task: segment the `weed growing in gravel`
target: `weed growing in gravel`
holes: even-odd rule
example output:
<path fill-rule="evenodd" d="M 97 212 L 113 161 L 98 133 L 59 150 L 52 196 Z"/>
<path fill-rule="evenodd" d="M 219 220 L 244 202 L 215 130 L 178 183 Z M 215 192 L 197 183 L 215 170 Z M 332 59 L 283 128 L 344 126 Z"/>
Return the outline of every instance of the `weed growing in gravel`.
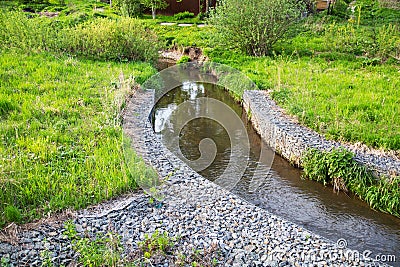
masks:
<path fill-rule="evenodd" d="M 52 254 L 50 250 L 48 248 L 48 243 L 46 239 L 44 241 L 43 239 L 44 246 L 45 248 L 41 251 L 40 252 L 40 257 L 42 261 L 41 267 L 51 267 L 55 266 L 52 259 Z"/>
<path fill-rule="evenodd" d="M 75 224 L 71 221 L 65 222 L 65 235 L 71 242 L 74 251 L 78 253 L 78 262 L 83 266 L 97 267 L 98 266 L 156 266 L 168 264 L 168 266 L 197 266 L 210 267 L 219 266 L 221 254 L 217 245 L 213 244 L 209 247 L 201 249 L 194 249 L 191 251 L 183 253 L 177 248 L 180 238 L 171 236 L 167 232 L 163 231 L 157 230 L 151 234 L 144 234 L 144 240 L 137 242 L 137 247 L 126 256 L 123 255 L 124 249 L 117 234 L 111 231 L 104 234 L 99 234 L 94 237 L 89 236 L 88 233 L 77 233 Z M 50 265 L 52 263 L 50 258 Z"/>
<path fill-rule="evenodd" d="M 196 249 L 191 253 L 188 254 L 190 255 L 178 254 L 177 259 L 178 260 L 174 263 L 178 266 L 190 266 L 213 267 L 218 266 L 220 265 L 220 261 L 218 259 L 220 255 L 220 253 L 217 245 L 213 243 L 212 245 L 207 248 L 201 249 Z"/>
<path fill-rule="evenodd" d="M 166 232 L 161 232 L 157 229 L 153 234 L 149 235 L 150 234 L 145 234 L 144 241 L 138 242 L 138 246 L 139 248 L 143 253 L 144 258 L 149 259 L 154 255 L 156 255 L 160 253 L 163 254 L 167 254 L 171 253 L 171 250 L 176 240 L 173 238 L 169 237 L 168 233 Z"/>
<path fill-rule="evenodd" d="M 2 257 L 0 261 L 0 267 L 9 267 L 11 266 L 10 261 L 10 259 L 5 257 Z"/>
<path fill-rule="evenodd" d="M 104 234 L 99 234 L 95 237 L 90 237 L 88 236 L 82 237 L 77 233 L 75 225 L 71 221 L 65 222 L 66 235 L 72 243 L 73 248 L 79 255 L 78 262 L 84 266 L 121 266 L 124 262 L 124 261 L 121 255 L 123 251 L 122 245 L 120 241 L 120 237 L 115 233 L 111 232 Z"/>

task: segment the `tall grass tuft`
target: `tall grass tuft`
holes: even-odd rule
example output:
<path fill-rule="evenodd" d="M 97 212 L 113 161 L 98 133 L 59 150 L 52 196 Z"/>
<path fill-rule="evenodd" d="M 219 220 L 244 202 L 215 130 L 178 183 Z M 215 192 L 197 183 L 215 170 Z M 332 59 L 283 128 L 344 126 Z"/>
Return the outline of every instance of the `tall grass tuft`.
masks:
<path fill-rule="evenodd" d="M 365 201 L 374 209 L 382 211 L 400 217 L 400 177 L 384 178 L 378 179 L 365 167 L 353 160 L 354 155 L 349 151 L 342 149 L 334 149 L 331 151 L 321 151 L 314 149 L 310 149 L 304 156 L 302 165 L 304 169 L 304 177 L 313 180 L 321 182 L 327 185 L 331 185 L 336 190 L 350 191 Z"/>
<path fill-rule="evenodd" d="M 145 27 L 140 21 L 130 18 L 111 19 L 107 18 L 98 18 L 82 22 L 77 24 L 71 20 L 65 22 L 54 19 L 39 17 L 30 18 L 25 14 L 21 12 L 0 12 L 0 48 L 2 50 L 10 49 L 28 52 L 36 52 L 47 51 L 61 53 L 65 53 L 94 59 L 123 61 L 127 60 L 132 61 L 144 61 L 153 62 L 157 59 L 159 46 L 157 36 L 150 30 Z"/>
<path fill-rule="evenodd" d="M 95 20 L 89 21 L 78 25 L 71 29 L 66 29 L 63 33 L 65 37 L 63 44 L 63 49 L 68 52 L 74 54 L 98 59 L 121 60 L 137 60 L 154 62 L 158 56 L 157 36 L 149 30 L 145 28 L 139 21 L 131 18 L 121 18 L 117 20 L 112 20 L 105 18 L 100 18 Z"/>

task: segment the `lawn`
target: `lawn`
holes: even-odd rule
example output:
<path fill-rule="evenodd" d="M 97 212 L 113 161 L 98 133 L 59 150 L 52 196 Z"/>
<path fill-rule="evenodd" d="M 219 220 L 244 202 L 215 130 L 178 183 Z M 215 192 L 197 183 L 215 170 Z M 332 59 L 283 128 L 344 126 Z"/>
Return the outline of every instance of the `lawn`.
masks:
<path fill-rule="evenodd" d="M 125 166 L 121 145 L 122 132 L 119 114 L 126 96 L 132 91 L 121 83 L 121 79 L 133 81 L 142 82 L 154 73 L 154 68 L 146 63 L 121 63 L 92 61 L 61 55 L 57 56 L 45 53 L 28 55 L 4 51 L 0 56 L 0 133 L 1 137 L 0 152 L 0 185 L 2 192 L 0 196 L 0 228 L 9 221 L 25 222 L 71 207 L 76 209 L 108 199 L 136 188 L 135 178 L 148 172 L 147 168 L 140 159 L 136 159 L 139 165 L 135 173 L 130 173 Z"/>

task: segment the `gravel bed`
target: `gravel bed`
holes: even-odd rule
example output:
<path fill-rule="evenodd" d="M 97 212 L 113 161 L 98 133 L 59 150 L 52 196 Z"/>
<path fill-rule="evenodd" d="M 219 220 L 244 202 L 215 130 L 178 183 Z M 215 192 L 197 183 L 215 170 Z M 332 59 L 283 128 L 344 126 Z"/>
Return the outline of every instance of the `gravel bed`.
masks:
<path fill-rule="evenodd" d="M 333 148 L 343 147 L 355 154 L 354 159 L 360 163 L 366 166 L 378 176 L 400 176 L 400 159 L 393 155 L 389 155 L 381 151 L 369 149 L 364 146 L 344 144 L 338 142 L 327 140 L 322 136 L 306 127 L 300 125 L 291 118 L 284 114 L 283 110 L 270 98 L 265 91 L 260 91 L 255 90 L 251 91 L 245 91 L 243 97 L 243 103 L 244 107 L 251 115 L 251 121 L 257 131 L 266 142 L 280 155 L 300 166 L 301 155 L 310 148 L 315 148 L 321 150 L 330 150 Z"/>
<path fill-rule="evenodd" d="M 133 139 L 133 146 L 142 157 L 157 170 L 161 177 L 169 177 L 160 190 L 164 197 L 160 203 L 149 203 L 149 197 L 141 192 L 137 192 L 127 197 L 105 203 L 93 208 L 79 211 L 74 215 L 73 220 L 77 226 L 77 231 L 91 236 L 111 230 L 119 234 L 125 250 L 125 256 L 137 249 L 137 242 L 144 239 L 144 234 L 153 232 L 157 229 L 168 232 L 171 236 L 181 236 L 174 249 L 187 253 L 196 249 L 208 248 L 213 245 L 217 247 L 219 255 L 218 266 L 383 266 L 366 258 L 361 262 L 350 249 L 341 249 L 338 245 L 294 224 L 276 216 L 245 201 L 200 176 L 167 150 L 154 135 L 148 117 L 153 104 L 154 91 L 137 92 L 127 105 L 124 117 L 124 131 Z M 32 230 L 19 233 L 15 244 L 0 242 L 0 258 L 9 259 L 12 266 L 38 266 L 42 264 L 41 252 L 45 250 L 49 252 L 54 265 L 75 266 L 77 255 L 72 249 L 71 244 L 64 235 L 65 228 L 61 225 L 43 224 Z M 172 263 L 166 262 L 157 266 L 168 266 Z"/>

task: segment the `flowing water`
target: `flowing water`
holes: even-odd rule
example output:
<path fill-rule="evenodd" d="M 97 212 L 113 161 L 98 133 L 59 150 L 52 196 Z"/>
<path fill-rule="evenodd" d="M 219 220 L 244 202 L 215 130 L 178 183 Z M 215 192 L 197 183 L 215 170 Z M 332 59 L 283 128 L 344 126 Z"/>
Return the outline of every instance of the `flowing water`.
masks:
<path fill-rule="evenodd" d="M 195 98 L 207 97 L 219 100 L 231 107 L 243 121 L 246 127 L 250 142 L 250 157 L 248 166 L 243 176 L 232 191 L 244 199 L 266 210 L 283 218 L 296 223 L 315 233 L 334 241 L 343 238 L 347 240 L 348 248 L 356 249 L 361 252 L 368 250 L 372 252 L 371 257 L 382 255 L 395 255 L 397 262 L 390 262 L 391 265 L 399 266 L 400 260 L 400 219 L 389 215 L 371 210 L 368 205 L 351 195 L 333 192 L 332 187 L 325 187 L 317 182 L 301 179 L 301 171 L 276 154 L 273 159 L 272 166 L 269 171 L 259 172 L 253 177 L 260 157 L 260 153 L 263 143 L 259 136 L 248 122 L 247 117 L 241 106 L 232 99 L 226 91 L 211 84 L 187 82 L 182 86 L 170 91 L 157 102 L 153 114 L 153 123 L 155 132 L 162 139 L 172 130 L 176 107 L 185 101 L 190 101 L 194 104 L 187 109 L 188 114 L 200 108 Z M 209 167 L 199 173 L 208 179 L 212 181 L 224 171 L 230 159 L 231 143 L 228 134 L 220 124 L 207 118 L 199 118 L 189 122 L 182 130 L 179 136 L 179 145 L 183 155 L 190 160 L 194 160 L 200 157 L 199 146 L 200 140 L 207 138 L 213 139 L 216 145 L 217 151 L 215 159 Z M 251 181 L 257 181 L 256 186 Z"/>

